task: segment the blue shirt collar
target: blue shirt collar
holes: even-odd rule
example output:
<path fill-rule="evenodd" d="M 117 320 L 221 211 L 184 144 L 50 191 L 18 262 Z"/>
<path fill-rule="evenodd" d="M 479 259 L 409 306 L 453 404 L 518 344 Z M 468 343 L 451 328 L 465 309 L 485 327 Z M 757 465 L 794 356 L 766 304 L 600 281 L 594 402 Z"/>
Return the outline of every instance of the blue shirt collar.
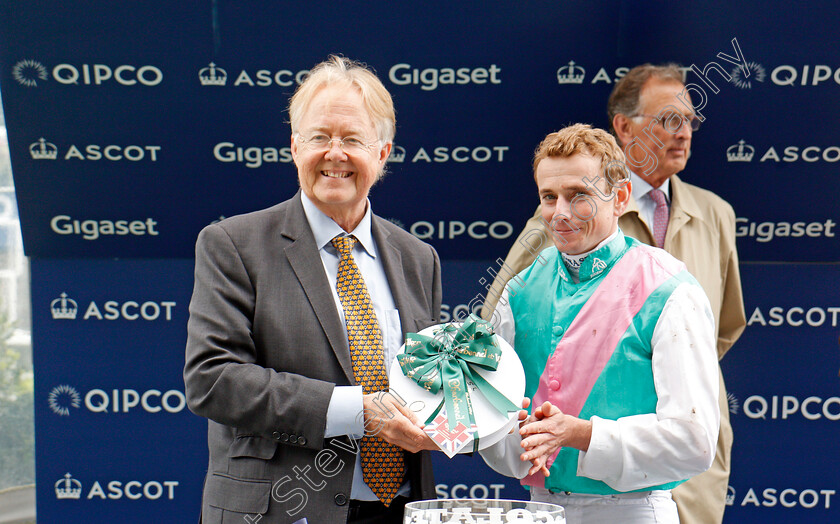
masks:
<path fill-rule="evenodd" d="M 301 199 L 307 221 L 314 236 L 316 245 L 319 250 L 330 244 L 334 237 L 348 234 L 332 219 L 324 213 L 309 199 L 305 193 L 301 192 Z M 371 203 L 367 200 L 365 213 L 359 224 L 350 234 L 356 237 L 359 243 L 372 258 L 377 258 L 371 230 Z"/>

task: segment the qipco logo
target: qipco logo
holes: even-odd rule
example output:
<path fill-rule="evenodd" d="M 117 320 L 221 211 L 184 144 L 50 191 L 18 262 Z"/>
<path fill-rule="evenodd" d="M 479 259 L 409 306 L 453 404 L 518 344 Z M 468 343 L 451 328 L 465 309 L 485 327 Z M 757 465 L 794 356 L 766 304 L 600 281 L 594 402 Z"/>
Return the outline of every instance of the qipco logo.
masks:
<path fill-rule="evenodd" d="M 131 389 L 114 389 L 109 392 L 102 389 L 92 389 L 84 396 L 84 405 L 90 411 L 96 413 L 127 413 L 133 410 L 140 409 L 149 413 L 157 413 L 161 412 L 176 413 L 183 411 L 186 406 L 186 400 L 183 392 L 176 390 L 169 390 L 164 392 L 154 389 L 141 392 Z"/>
<path fill-rule="evenodd" d="M 412 224 L 410 228 L 410 233 L 420 239 L 424 240 L 434 238 L 451 240 L 465 234 L 471 238 L 479 240 L 490 238 L 501 240 L 510 237 L 513 233 L 513 227 L 509 222 L 501 221 L 490 222 L 484 221 L 475 221 L 468 223 L 456 220 L 452 221 L 439 221 L 435 223 L 426 221 L 419 221 Z"/>
<path fill-rule="evenodd" d="M 157 86 L 163 81 L 163 73 L 158 67 L 151 65 L 136 66 L 130 65 L 122 65 L 114 67 L 103 64 L 86 64 L 76 65 L 64 63 L 54 67 L 52 71 L 52 77 L 61 84 L 68 85 L 100 85 L 110 82 L 114 82 L 126 86 L 140 85 L 145 86 Z"/>
<path fill-rule="evenodd" d="M 768 399 L 759 395 L 754 395 L 747 398 L 743 405 L 743 412 L 751 419 L 780 419 L 784 420 L 801 416 L 807 420 L 813 421 L 823 419 L 834 421 L 840 420 L 840 397 L 829 397 L 824 399 L 816 396 L 810 396 L 801 400 L 794 396 L 781 396 L 775 395 Z"/>

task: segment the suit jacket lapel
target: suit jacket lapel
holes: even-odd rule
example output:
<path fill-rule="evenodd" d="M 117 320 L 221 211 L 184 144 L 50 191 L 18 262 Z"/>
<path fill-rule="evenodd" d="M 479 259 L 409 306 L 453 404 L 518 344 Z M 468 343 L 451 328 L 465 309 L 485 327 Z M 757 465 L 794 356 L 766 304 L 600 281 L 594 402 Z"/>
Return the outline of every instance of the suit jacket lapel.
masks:
<path fill-rule="evenodd" d="M 684 183 L 675 175 L 670 178 L 671 190 L 671 199 L 670 216 L 667 236 L 675 239 L 680 229 L 694 219 L 705 220 L 697 204 L 689 192 L 685 190 Z"/>
<path fill-rule="evenodd" d="M 284 251 L 329 341 L 335 355 L 350 383 L 356 385 L 352 367 L 348 343 L 336 307 L 333 295 L 324 271 L 322 262 L 300 200 L 300 191 L 293 199 L 290 211 L 286 214 L 281 233 L 294 241 L 284 249 Z"/>
<path fill-rule="evenodd" d="M 406 282 L 402 266 L 402 256 L 399 249 L 390 241 L 390 233 L 379 225 L 380 218 L 373 214 L 372 226 L 372 234 L 376 242 L 379 254 L 382 259 L 382 263 L 396 307 L 399 312 L 401 327 L 403 334 L 416 331 L 416 324 L 413 316 Z"/>

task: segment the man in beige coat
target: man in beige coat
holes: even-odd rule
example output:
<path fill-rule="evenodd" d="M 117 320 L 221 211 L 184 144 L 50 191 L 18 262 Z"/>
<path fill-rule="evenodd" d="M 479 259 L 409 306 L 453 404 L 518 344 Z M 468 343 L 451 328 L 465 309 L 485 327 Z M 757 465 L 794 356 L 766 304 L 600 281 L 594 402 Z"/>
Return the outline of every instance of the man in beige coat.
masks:
<path fill-rule="evenodd" d="M 676 174 L 684 169 L 689 155 L 692 133 L 700 125 L 697 116 L 676 97 L 683 91 L 683 76 L 679 67 L 644 64 L 631 69 L 615 86 L 608 101 L 608 112 L 613 132 L 625 150 L 632 181 L 632 197 L 618 224 L 624 233 L 646 243 L 660 247 L 684 262 L 708 295 L 716 320 L 718 357 L 722 358 L 739 337 L 746 323 L 735 242 L 735 215 L 732 206 L 713 193 L 682 181 Z M 673 490 L 682 524 L 709 524 L 722 522 L 728 484 L 733 437 L 724 382 L 720 374 L 720 397 L 721 425 L 714 464 L 710 469 Z M 494 309 L 508 279 L 530 265 L 541 249 L 553 244 L 538 209 L 514 244 L 488 293 L 482 315 L 489 320 L 493 318 Z"/>

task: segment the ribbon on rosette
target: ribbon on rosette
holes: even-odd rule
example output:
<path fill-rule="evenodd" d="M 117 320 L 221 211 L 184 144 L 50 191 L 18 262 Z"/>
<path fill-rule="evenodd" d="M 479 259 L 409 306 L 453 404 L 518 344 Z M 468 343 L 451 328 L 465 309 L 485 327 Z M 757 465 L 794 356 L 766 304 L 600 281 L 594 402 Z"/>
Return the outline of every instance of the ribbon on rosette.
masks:
<path fill-rule="evenodd" d="M 449 430 L 453 431 L 459 422 L 469 429 L 475 425 L 472 403 L 468 389 L 468 382 L 472 383 L 498 412 L 505 414 L 520 409 L 491 385 L 487 380 L 478 373 L 477 369 L 492 371 L 497 369 L 502 353 L 490 323 L 472 314 L 459 326 L 448 324 L 436 331 L 433 337 L 410 332 L 406 336 L 405 351 L 397 357 L 403 374 L 434 395 L 443 390 L 443 400 L 425 423 L 432 421 L 445 405 Z"/>

